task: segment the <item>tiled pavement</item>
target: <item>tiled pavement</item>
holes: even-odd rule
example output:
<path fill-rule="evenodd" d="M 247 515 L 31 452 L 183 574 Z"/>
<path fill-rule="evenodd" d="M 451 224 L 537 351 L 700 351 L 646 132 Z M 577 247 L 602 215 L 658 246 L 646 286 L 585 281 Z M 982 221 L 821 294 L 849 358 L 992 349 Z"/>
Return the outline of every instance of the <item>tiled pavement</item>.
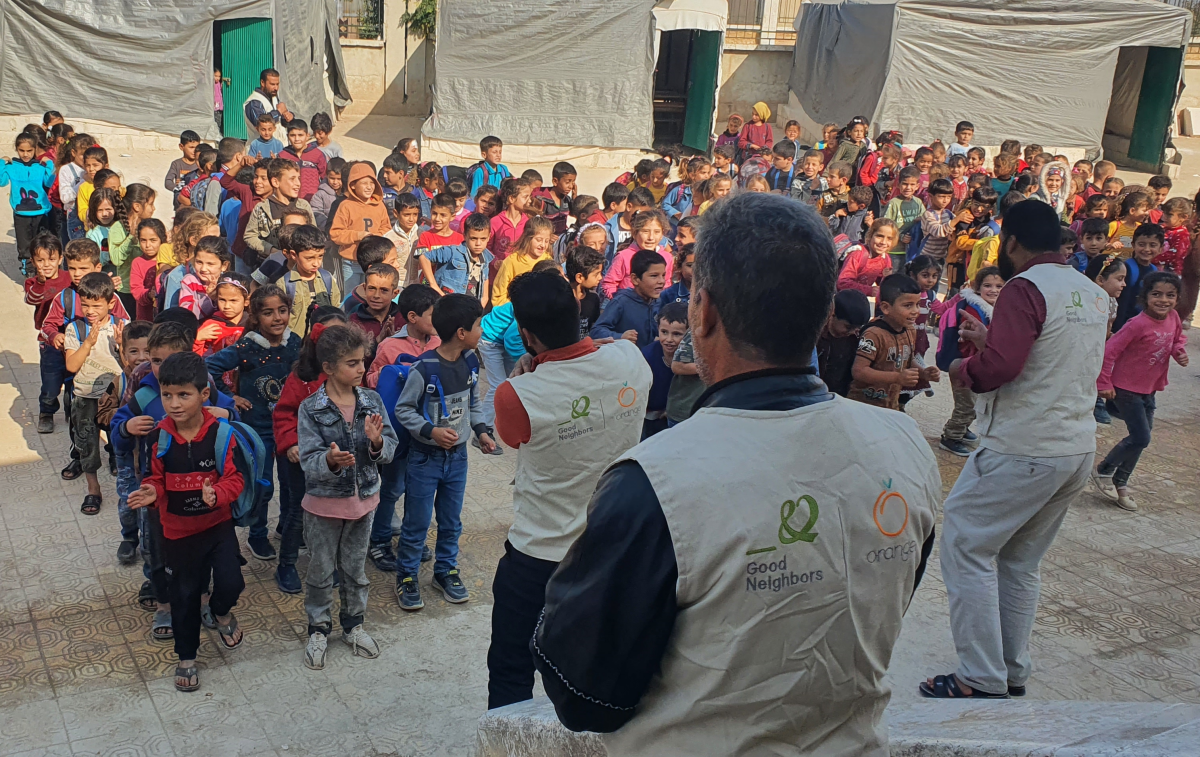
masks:
<path fill-rule="evenodd" d="M 60 481 L 66 446 L 61 414 L 55 435 L 34 434 L 38 385 L 37 352 L 27 326 L 29 316 L 10 274 L 0 280 L 0 323 L 11 324 L 0 337 L 0 437 L 0 755 L 368 755 L 461 755 L 469 752 L 477 718 L 484 709 L 491 578 L 511 516 L 510 482 L 516 455 L 484 458 L 471 449 L 471 473 L 464 513 L 462 569 L 473 598 L 466 606 L 452 606 L 430 592 L 423 613 L 402 614 L 392 594 L 390 577 L 374 572 L 366 623 L 384 650 L 375 662 L 355 658 L 335 640 L 324 672 L 307 671 L 301 664 L 305 622 L 301 598 L 279 594 L 270 578 L 274 565 L 249 558 L 246 592 L 236 610 L 247 637 L 243 648 L 228 652 L 205 630 L 200 655 L 201 692 L 181 695 L 172 689 L 172 648 L 148 638 L 150 616 L 133 601 L 142 578 L 139 567 L 119 567 L 114 557 L 118 539 L 112 478 L 101 473 L 106 505 L 98 518 L 79 514 L 84 483 Z M 1160 396 L 1154 441 L 1133 479 L 1141 512 L 1126 514 L 1087 492 L 1072 509 L 1043 569 L 1043 600 L 1033 640 L 1036 671 L 1029 695 L 1033 698 L 1200 702 L 1200 388 L 1200 369 L 1172 369 L 1172 387 Z M 954 654 L 946 617 L 946 597 L 935 558 L 909 613 L 891 671 L 897 697 L 913 697 L 918 678 L 952 669 Z M 909 406 L 931 440 L 948 412 L 948 391 Z M 938 451 L 946 489 L 952 484 L 962 461 Z M 1124 432 L 1120 424 L 1099 431 L 1098 447 L 1105 452 Z"/>

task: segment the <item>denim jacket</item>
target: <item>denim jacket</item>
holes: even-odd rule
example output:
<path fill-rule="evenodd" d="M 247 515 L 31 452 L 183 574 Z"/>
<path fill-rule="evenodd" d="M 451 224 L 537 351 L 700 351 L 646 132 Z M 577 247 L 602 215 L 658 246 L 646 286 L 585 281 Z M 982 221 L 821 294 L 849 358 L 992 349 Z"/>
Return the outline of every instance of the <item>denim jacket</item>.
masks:
<path fill-rule="evenodd" d="M 380 490 L 378 466 L 391 461 L 398 442 L 381 399 L 375 391 L 361 387 L 355 388 L 356 400 L 353 425 L 348 426 L 339 407 L 330 400 L 323 384 L 316 392 L 301 403 L 298 414 L 298 444 L 307 492 L 320 497 L 369 497 Z M 383 446 L 378 455 L 372 455 L 369 448 L 370 443 L 365 433 L 365 418 L 373 413 L 383 417 Z M 334 472 L 330 470 L 325 455 L 334 442 L 342 450 L 353 450 L 357 465 Z"/>
<path fill-rule="evenodd" d="M 436 267 L 435 276 L 437 284 L 444 289 L 448 289 L 456 293 L 465 293 L 469 282 L 470 253 L 465 244 L 444 246 L 425 250 L 422 254 Z M 489 267 L 494 258 L 490 251 L 485 249 L 481 257 L 482 269 L 480 273 L 480 290 L 485 292 L 488 285 L 488 275 Z"/>

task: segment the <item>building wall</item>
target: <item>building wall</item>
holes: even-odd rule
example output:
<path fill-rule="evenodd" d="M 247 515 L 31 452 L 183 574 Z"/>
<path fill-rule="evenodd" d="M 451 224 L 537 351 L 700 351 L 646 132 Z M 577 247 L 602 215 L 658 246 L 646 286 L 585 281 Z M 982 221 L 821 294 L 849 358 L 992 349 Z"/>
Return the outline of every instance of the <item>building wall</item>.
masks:
<path fill-rule="evenodd" d="M 342 39 L 342 50 L 353 101 L 344 112 L 353 115 L 427 116 L 431 107 L 430 86 L 433 80 L 433 43 L 408 34 L 406 51 L 405 28 L 400 19 L 406 11 L 405 0 L 386 0 L 384 7 L 383 34 L 381 40 Z M 408 5 L 415 6 L 414 0 L 409 0 Z"/>
<path fill-rule="evenodd" d="M 731 112 L 735 112 L 748 120 L 752 105 L 760 101 L 767 103 L 771 110 L 773 122 L 788 99 L 788 82 L 793 54 L 790 50 L 727 50 L 723 53 L 722 66 L 722 80 L 717 109 L 718 126 L 725 121 Z"/>

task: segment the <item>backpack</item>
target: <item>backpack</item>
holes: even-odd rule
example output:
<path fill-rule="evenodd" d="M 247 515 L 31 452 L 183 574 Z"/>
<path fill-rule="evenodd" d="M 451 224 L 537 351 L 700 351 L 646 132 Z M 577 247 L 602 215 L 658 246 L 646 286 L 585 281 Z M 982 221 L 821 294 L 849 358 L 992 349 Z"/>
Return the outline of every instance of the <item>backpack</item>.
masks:
<path fill-rule="evenodd" d="M 248 526 L 253 507 L 262 492 L 272 484 L 264 477 L 266 461 L 265 445 L 254 430 L 242 422 L 217 419 L 216 462 L 218 475 L 223 477 L 226 458 L 232 441 L 237 442 L 234 452 L 235 467 L 244 479 L 243 490 L 230 506 L 234 525 L 240 527 Z M 165 429 L 159 429 L 157 458 L 163 457 L 171 445 L 172 437 Z"/>
<path fill-rule="evenodd" d="M 919 218 L 910 225 L 910 241 L 906 248 L 906 262 L 911 262 L 916 256 L 920 254 L 924 246 L 926 239 L 921 219 Z"/>
<path fill-rule="evenodd" d="M 207 192 L 212 181 L 211 179 L 200 180 L 192 189 L 191 196 L 192 207 L 198 208 L 202 210 L 206 207 Z"/>
<path fill-rule="evenodd" d="M 436 355 L 430 355 L 435 351 L 431 350 L 418 357 L 403 353 L 397 357 L 393 364 L 386 366 L 381 370 L 376 389 L 384 404 L 391 422 L 399 440 L 395 454 L 407 454 L 411 436 L 399 422 L 395 415 L 395 409 L 406 382 L 416 362 L 424 362 L 427 375 L 425 394 L 438 396 L 443 415 L 447 414 L 443 389 L 439 374 L 440 362 Z M 470 383 L 474 385 L 478 382 L 479 366 L 478 359 L 474 352 L 464 352 L 470 376 Z M 428 412 L 427 403 L 422 403 L 422 412 L 427 422 L 434 423 Z"/>
<path fill-rule="evenodd" d="M 861 245 L 850 240 L 846 234 L 839 234 L 833 237 L 835 252 L 837 256 L 837 268 L 839 275 L 850 253 L 856 248 L 861 247 Z"/>
<path fill-rule="evenodd" d="M 315 293 L 313 297 L 314 302 L 324 294 L 328 302 L 323 301 L 319 304 L 326 305 L 333 305 L 332 298 L 332 285 L 333 281 L 331 273 L 323 268 L 318 270 L 326 291 L 322 293 Z M 284 287 L 289 297 L 294 303 L 296 290 L 296 281 L 284 280 Z"/>
<path fill-rule="evenodd" d="M 469 186 L 468 175 L 468 169 L 458 166 L 450 165 L 442 166 L 443 181 L 448 185 L 453 179 L 460 179 Z"/>
<path fill-rule="evenodd" d="M 486 165 L 486 161 L 481 160 L 466 168 L 462 177 L 470 188 L 473 174 L 477 171 L 482 171 L 484 175 L 482 185 L 490 185 L 489 176 Z M 511 178 L 511 173 L 505 168 L 504 170 L 499 166 L 495 170 L 495 175 L 499 175 L 502 183 L 505 178 Z"/>

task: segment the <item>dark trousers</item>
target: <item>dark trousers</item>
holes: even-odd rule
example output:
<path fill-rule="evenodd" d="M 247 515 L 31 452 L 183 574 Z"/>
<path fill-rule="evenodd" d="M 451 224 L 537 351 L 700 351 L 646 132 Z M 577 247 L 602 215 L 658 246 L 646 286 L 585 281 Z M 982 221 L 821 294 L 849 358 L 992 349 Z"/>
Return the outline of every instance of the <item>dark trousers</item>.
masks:
<path fill-rule="evenodd" d="M 60 408 L 59 397 L 66 386 L 68 393 L 64 404 L 69 419 L 70 399 L 70 374 L 66 371 L 65 358 L 62 352 L 45 343 L 39 343 L 39 350 L 40 354 L 39 365 L 41 381 L 41 387 L 39 395 L 39 413 L 54 414 Z"/>
<path fill-rule="evenodd" d="M 281 484 L 281 513 L 280 520 L 282 528 L 278 558 L 280 566 L 295 566 L 303 533 L 303 513 L 301 503 L 306 492 L 306 487 L 303 469 L 299 463 L 292 463 L 284 456 L 279 456 L 278 462 Z M 285 491 L 289 499 L 285 513 L 283 498 Z M 288 485 L 285 489 L 282 485 L 282 481 L 286 478 Z"/>
<path fill-rule="evenodd" d="M 48 214 L 30 216 L 13 214 L 14 231 L 19 261 L 31 258 L 29 247 L 32 240 L 43 228 L 44 221 L 48 218 Z"/>
<path fill-rule="evenodd" d="M 1106 475 L 1112 473 L 1114 487 L 1125 487 L 1143 451 L 1150 443 L 1154 415 L 1156 407 L 1155 393 L 1140 394 L 1117 388 L 1116 393 L 1114 414 L 1126 424 L 1127 434 L 1108 454 L 1098 467 L 1099 472 Z"/>
<path fill-rule="evenodd" d="M 71 425 L 73 426 L 73 439 L 83 470 L 87 473 L 97 473 L 101 464 L 100 428 L 97 422 L 98 399 L 75 396 L 72 403 Z"/>
<path fill-rule="evenodd" d="M 165 605 L 171 601 L 169 590 L 169 580 L 164 559 L 163 546 L 164 540 L 159 512 L 156 508 L 148 507 L 140 510 L 143 519 L 141 523 L 144 540 L 142 544 L 144 558 L 143 574 L 150 583 L 156 601 Z"/>
<path fill-rule="evenodd" d="M 200 533 L 180 539 L 163 539 L 163 549 L 170 578 L 171 615 L 175 651 L 180 660 L 195 659 L 199 645 L 201 598 L 208 588 L 208 579 L 211 571 L 213 587 L 209 604 L 215 617 L 226 615 L 235 605 L 245 587 L 239 559 L 240 551 L 232 521 L 226 521 Z"/>
<path fill-rule="evenodd" d="M 533 698 L 534 664 L 529 646 L 544 605 L 546 585 L 559 563 L 538 559 L 522 553 L 505 541 L 505 554 L 499 561 L 493 584 L 494 601 L 491 628 L 491 642 L 487 657 L 489 675 L 488 690 L 488 710 Z"/>
<path fill-rule="evenodd" d="M 388 464 L 380 466 L 381 486 L 379 503 L 377 507 L 370 537 L 370 545 L 384 544 L 391 548 L 393 533 L 392 523 L 396 504 L 405 491 L 405 482 L 408 460 L 407 454 L 396 454 Z"/>

